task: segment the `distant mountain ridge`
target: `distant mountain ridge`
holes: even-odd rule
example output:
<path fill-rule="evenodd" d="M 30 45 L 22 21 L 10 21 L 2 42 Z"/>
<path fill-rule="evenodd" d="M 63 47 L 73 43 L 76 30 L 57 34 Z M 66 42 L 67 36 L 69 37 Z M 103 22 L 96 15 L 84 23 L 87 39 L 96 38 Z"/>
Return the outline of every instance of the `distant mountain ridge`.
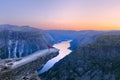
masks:
<path fill-rule="evenodd" d="M 120 30 L 116 30 L 106 31 L 100 31 L 96 30 L 98 31 L 94 30 L 83 30 L 79 31 L 67 30 L 45 30 L 46 32 L 50 34 L 55 41 L 55 42 L 59 42 L 67 40 L 73 40 L 71 41 L 71 45 L 70 49 L 75 50 L 77 47 L 85 45 L 89 43 L 93 42 L 99 37 L 106 34 L 115 34 L 115 35 L 120 33 Z"/>
<path fill-rule="evenodd" d="M 78 34 L 77 37 L 71 42 L 71 46 L 70 49 L 74 50 L 80 46 L 82 46 L 95 41 L 97 38 L 103 35 L 119 35 L 120 33 L 120 31 L 119 30 L 107 31 L 99 31 L 89 30 L 85 31 L 87 30 L 83 31 L 80 31 L 76 33 Z"/>
<path fill-rule="evenodd" d="M 55 43 L 60 42 L 66 40 L 72 40 L 71 45 L 71 49 L 74 51 L 69 55 L 68 55 L 63 59 L 54 65 L 54 67 L 45 73 L 41 75 L 40 76 L 42 80 L 119 80 L 120 78 L 120 64 L 119 66 L 120 60 L 119 61 L 120 53 L 120 31 L 103 31 L 85 30 L 81 31 L 61 30 L 43 30 L 34 28 L 27 26 L 20 26 L 12 25 L 6 24 L 8 25 L 0 25 L 0 58 L 4 59 L 7 58 L 19 58 L 30 55 L 31 54 L 39 50 L 45 49 L 48 48 L 48 45 L 52 45 L 51 46 Z"/>
<path fill-rule="evenodd" d="M 77 35 L 77 31 L 69 30 L 46 30 L 46 32 L 50 34 L 56 42 L 66 41 L 67 40 L 71 40 L 75 39 Z"/>

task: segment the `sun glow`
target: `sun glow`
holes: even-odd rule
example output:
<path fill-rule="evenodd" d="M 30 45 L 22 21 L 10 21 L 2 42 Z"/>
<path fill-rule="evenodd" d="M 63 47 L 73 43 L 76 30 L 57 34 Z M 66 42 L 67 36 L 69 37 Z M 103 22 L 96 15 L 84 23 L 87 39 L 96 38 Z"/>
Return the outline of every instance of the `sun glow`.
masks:
<path fill-rule="evenodd" d="M 0 23 L 1 24 L 9 24 L 24 25 L 28 25 L 42 29 L 52 29 L 77 30 L 116 30 L 120 30 L 120 0 L 40 0 L 36 1 L 30 0 L 10 1 L 7 1 L 7 4 L 5 0 L 0 1 Z"/>

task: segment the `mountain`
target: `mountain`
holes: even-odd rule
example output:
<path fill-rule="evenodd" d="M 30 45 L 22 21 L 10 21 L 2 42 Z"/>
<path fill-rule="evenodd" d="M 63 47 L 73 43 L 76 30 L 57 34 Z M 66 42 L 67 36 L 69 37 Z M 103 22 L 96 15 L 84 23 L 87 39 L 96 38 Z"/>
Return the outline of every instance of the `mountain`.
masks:
<path fill-rule="evenodd" d="M 114 33 L 107 32 L 110 34 L 105 34 L 100 36 L 96 38 L 96 40 L 92 42 L 85 45 L 79 47 L 75 50 L 69 55 L 67 56 L 63 59 L 54 65 L 54 67 L 45 73 L 40 75 L 41 79 L 42 80 L 120 80 L 120 36 L 119 32 L 112 32 Z"/>
<path fill-rule="evenodd" d="M 46 32 L 50 34 L 56 42 L 59 42 L 69 40 L 74 40 L 72 39 L 76 38 L 77 34 L 78 31 L 66 30 L 46 30 Z"/>
<path fill-rule="evenodd" d="M 77 47 L 82 46 L 95 41 L 96 39 L 96 38 L 105 33 L 106 32 L 101 31 L 87 30 L 83 31 L 79 31 L 77 36 L 71 43 L 71 45 L 70 49 L 75 50 Z"/>
<path fill-rule="evenodd" d="M 46 32 L 50 34 L 54 40 L 55 42 L 59 42 L 67 40 L 73 40 L 71 41 L 71 45 L 70 49 L 74 50 L 75 49 L 80 46 L 84 45 L 91 42 L 95 41 L 95 39 L 106 32 L 108 31 L 101 31 L 87 30 L 76 31 L 68 30 L 46 30 Z"/>
<path fill-rule="evenodd" d="M 34 28 L 28 26 L 24 26 L 8 25 L 0 25 L 0 58 L 4 59 L 5 58 L 16 58 L 26 56 L 38 50 L 45 49 L 46 49 L 48 45 L 52 45 L 54 42 L 51 37 L 50 35 L 42 30 Z"/>
<path fill-rule="evenodd" d="M 71 45 L 70 49 L 74 50 L 80 46 L 86 45 L 87 44 L 93 42 L 99 37 L 106 34 L 113 35 L 113 34 L 116 35 L 118 34 L 119 36 L 120 32 L 120 31 L 114 30 L 116 31 L 112 30 L 114 31 L 102 31 L 88 30 L 85 30 L 77 32 L 77 35 L 75 39 L 73 39 L 72 43 L 71 41 Z"/>

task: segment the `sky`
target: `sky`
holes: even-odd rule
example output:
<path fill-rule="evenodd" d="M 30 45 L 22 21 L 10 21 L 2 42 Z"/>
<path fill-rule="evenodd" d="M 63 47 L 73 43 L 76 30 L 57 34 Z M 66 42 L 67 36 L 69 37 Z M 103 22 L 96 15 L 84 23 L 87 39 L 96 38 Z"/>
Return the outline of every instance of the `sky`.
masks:
<path fill-rule="evenodd" d="M 55 29 L 74 30 L 120 30 L 120 0 L 0 0 L 0 24 L 11 24 L 23 26 L 21 25 L 27 25 L 38 28 L 43 29 Z"/>

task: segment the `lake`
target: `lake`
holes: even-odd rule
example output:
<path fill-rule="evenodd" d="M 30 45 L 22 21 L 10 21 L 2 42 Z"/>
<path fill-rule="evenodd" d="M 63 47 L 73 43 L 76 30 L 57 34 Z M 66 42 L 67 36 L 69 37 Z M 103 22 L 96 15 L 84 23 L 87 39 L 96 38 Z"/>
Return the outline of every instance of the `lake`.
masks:
<path fill-rule="evenodd" d="M 60 54 L 56 57 L 48 61 L 40 71 L 40 73 L 46 72 L 47 71 L 54 66 L 54 64 L 63 58 L 67 55 L 71 53 L 72 51 L 69 49 L 71 40 L 67 41 L 64 41 L 53 45 L 53 47 L 54 47 L 60 50 L 59 53 Z"/>

